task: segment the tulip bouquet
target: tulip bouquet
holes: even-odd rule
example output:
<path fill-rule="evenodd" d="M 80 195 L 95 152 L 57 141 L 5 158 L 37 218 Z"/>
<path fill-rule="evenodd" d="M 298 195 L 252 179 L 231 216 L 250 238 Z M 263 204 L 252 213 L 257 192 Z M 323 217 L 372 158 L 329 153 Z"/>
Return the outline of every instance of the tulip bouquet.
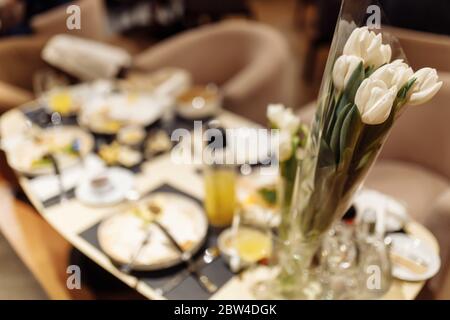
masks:
<path fill-rule="evenodd" d="M 304 164 L 312 169 L 303 171 L 303 181 L 299 183 L 302 191 L 300 208 L 296 211 L 302 238 L 318 238 L 330 227 L 334 220 L 348 209 L 352 196 L 363 180 L 379 152 L 389 131 L 398 117 L 408 105 L 424 104 L 438 92 L 442 84 L 439 80 L 435 69 L 424 68 L 414 72 L 401 58 L 391 62 L 392 53 L 390 44 L 383 44 L 382 34 L 371 31 L 366 27 L 354 29 L 344 46 L 343 54 L 334 61 L 329 92 L 322 98 L 312 130 L 314 134 L 310 139 L 309 151 L 312 156 Z"/>
<path fill-rule="evenodd" d="M 369 29 L 363 21 L 358 21 L 363 15 L 354 13 L 359 11 L 366 13 L 364 5 L 371 1 L 344 1 L 331 48 L 318 99 L 318 107 L 303 158 L 299 163 L 294 191 L 293 202 L 288 224 L 291 226 L 289 232 L 289 261 L 284 263 L 279 278 L 284 285 L 289 284 L 291 289 L 305 287 L 304 279 L 305 269 L 309 269 L 312 258 L 324 235 L 334 222 L 344 214 L 351 204 L 353 196 L 362 183 L 385 141 L 390 130 L 400 115 L 408 106 L 425 103 L 437 93 L 442 85 L 434 69 L 424 68 L 414 72 L 408 64 L 398 42 L 380 29 Z"/>
<path fill-rule="evenodd" d="M 313 124 L 311 143 L 308 149 L 312 157 L 301 165 L 311 168 L 302 170 L 303 181 L 299 181 L 302 200 L 297 212 L 302 238 L 318 238 L 330 227 L 334 220 L 348 209 L 352 196 L 363 180 L 379 152 L 389 131 L 398 117 L 407 105 L 415 105 L 427 102 L 438 92 L 442 84 L 438 79 L 436 69 L 424 68 L 415 72 L 401 58 L 391 62 L 391 45 L 382 43 L 382 34 L 371 31 L 366 27 L 355 28 L 344 45 L 343 52 L 334 62 L 329 90 L 322 99 Z"/>

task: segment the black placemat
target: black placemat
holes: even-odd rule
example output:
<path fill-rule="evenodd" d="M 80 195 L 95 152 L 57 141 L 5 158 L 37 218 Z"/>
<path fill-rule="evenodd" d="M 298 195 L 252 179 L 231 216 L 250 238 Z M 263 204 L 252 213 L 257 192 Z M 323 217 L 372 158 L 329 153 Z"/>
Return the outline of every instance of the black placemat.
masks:
<path fill-rule="evenodd" d="M 185 273 L 186 277 L 179 285 L 169 292 L 164 295 L 169 299 L 208 299 L 212 295 L 203 290 L 193 276 L 189 275 L 186 271 L 186 267 L 183 263 L 173 267 L 157 271 L 151 271 L 145 272 L 141 271 L 131 273 L 141 281 L 145 283 L 154 289 L 162 287 L 166 283 L 181 273 Z M 220 256 L 215 261 L 205 266 L 201 269 L 201 273 L 206 275 L 219 287 L 223 286 L 233 275 L 226 263 Z M 98 223 L 78 235 L 102 252 L 102 250 L 98 241 L 97 232 L 100 223 Z M 202 259 L 204 250 L 209 247 L 216 245 L 218 235 L 220 231 L 211 228 L 208 232 L 207 238 L 203 246 L 195 256 L 194 259 L 198 260 Z M 157 192 L 170 192 L 179 194 L 188 197 L 192 199 L 201 205 L 201 201 L 198 199 L 168 184 L 164 184 L 159 187 L 150 191 L 147 195 Z"/>

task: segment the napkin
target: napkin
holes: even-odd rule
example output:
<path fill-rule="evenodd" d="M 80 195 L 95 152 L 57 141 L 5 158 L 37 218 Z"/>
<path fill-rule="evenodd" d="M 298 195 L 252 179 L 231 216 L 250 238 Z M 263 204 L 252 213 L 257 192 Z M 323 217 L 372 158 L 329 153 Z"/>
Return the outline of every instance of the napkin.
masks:
<path fill-rule="evenodd" d="M 82 80 L 86 81 L 103 78 L 112 78 L 116 76 L 122 68 L 128 68 L 131 64 L 131 57 L 124 49 L 114 46 L 91 40 L 89 40 L 74 36 L 61 34 L 53 37 L 48 41 L 42 52 L 42 59 L 48 63 Z"/>
<path fill-rule="evenodd" d="M 105 168 L 103 161 L 97 156 L 93 154 L 90 154 L 84 158 L 84 164 L 79 164 L 70 168 L 62 170 L 62 179 L 65 191 L 69 190 L 77 186 L 78 182 L 82 179 L 96 174 Z M 30 182 L 30 186 L 33 193 L 40 201 L 45 201 L 60 194 L 60 189 L 58 177 L 53 174 L 49 175 L 45 175 L 34 178 Z"/>

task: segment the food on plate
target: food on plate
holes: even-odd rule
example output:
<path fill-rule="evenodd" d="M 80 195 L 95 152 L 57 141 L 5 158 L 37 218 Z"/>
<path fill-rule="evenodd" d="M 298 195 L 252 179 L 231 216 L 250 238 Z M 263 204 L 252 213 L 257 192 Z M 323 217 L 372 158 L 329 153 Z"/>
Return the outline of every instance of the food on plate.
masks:
<path fill-rule="evenodd" d="M 143 220 L 144 226 L 146 226 L 151 223 L 157 219 L 161 219 L 166 207 L 167 201 L 164 197 L 155 197 L 151 199 L 140 203 L 130 209 L 130 213 Z M 189 250 L 193 248 L 194 242 L 191 240 L 186 240 L 180 243 L 183 250 Z"/>
<path fill-rule="evenodd" d="M 99 151 L 99 156 L 109 165 L 115 165 L 119 164 L 129 168 L 138 164 L 142 161 L 142 156 L 140 152 L 132 149 L 129 147 L 121 145 L 116 141 L 112 142 L 114 143 L 101 145 Z"/>
<path fill-rule="evenodd" d="M 137 126 L 128 126 L 123 128 L 118 132 L 117 139 L 120 143 L 127 145 L 134 146 L 139 145 L 144 139 L 146 135 L 146 134 L 145 130 L 141 127 Z"/>
<path fill-rule="evenodd" d="M 145 147 L 145 157 L 150 158 L 153 156 L 170 150 L 172 146 L 172 142 L 168 134 L 163 130 L 156 130 L 151 132 L 146 142 Z"/>
<path fill-rule="evenodd" d="M 140 254 L 134 259 L 133 270 L 156 270 L 171 267 L 183 261 L 179 250 L 175 247 L 162 229 L 154 221 L 158 221 L 173 238 L 183 249 L 194 255 L 202 247 L 208 231 L 208 223 L 200 205 L 192 199 L 173 192 L 155 192 L 133 203 L 124 211 L 119 212 L 110 216 L 101 223 L 98 229 L 98 237 L 100 246 L 107 255 L 115 261 L 128 264 L 135 255 L 137 249 L 141 247 Z M 144 239 L 149 239 L 143 244 Z"/>
<path fill-rule="evenodd" d="M 262 187 L 258 189 L 258 193 L 267 205 L 272 206 L 276 205 L 277 197 L 276 186 L 274 185 L 270 186 L 268 186 Z"/>
<path fill-rule="evenodd" d="M 121 129 L 127 126 L 135 126 L 146 127 L 158 119 L 170 102 L 169 99 L 162 97 L 155 97 L 147 94 L 129 93 L 111 93 L 91 100 L 83 106 L 79 119 L 80 124 L 97 133 L 104 134 L 116 134 Z"/>
<path fill-rule="evenodd" d="M 207 86 L 194 86 L 187 90 L 182 93 L 177 99 L 177 112 L 182 116 L 186 118 L 192 119 L 206 117 L 214 115 L 218 110 L 221 106 L 221 97 L 220 93 L 218 89 L 215 85 L 209 85 Z"/>
<path fill-rule="evenodd" d="M 131 212 L 138 217 L 142 219 L 142 220 L 147 223 L 151 223 L 155 218 L 162 213 L 164 205 L 164 203 L 162 199 L 154 198 L 156 199 L 149 200 L 151 201 L 141 203 L 131 209 Z"/>
<path fill-rule="evenodd" d="M 93 148 L 93 141 L 91 136 L 78 128 L 69 126 L 67 127 L 55 127 L 44 129 L 33 127 L 25 134 L 15 137 L 15 140 L 10 141 L 8 148 L 8 160 L 13 168 L 19 171 L 31 174 L 41 174 L 51 173 L 52 167 L 52 162 L 48 155 L 51 154 L 58 160 L 58 164 L 63 168 L 76 163 L 80 157 L 86 155 Z"/>
<path fill-rule="evenodd" d="M 67 90 L 57 90 L 59 91 L 50 92 L 48 96 L 48 106 L 51 111 L 57 112 L 63 116 L 71 115 L 79 111 L 81 105 L 79 101 Z"/>
<path fill-rule="evenodd" d="M 105 105 L 105 109 L 99 111 L 99 112 L 91 114 L 89 122 L 89 127 L 92 131 L 105 134 L 116 134 L 125 124 L 121 121 L 111 118 L 108 113 Z"/>
<path fill-rule="evenodd" d="M 276 205 L 276 198 L 277 194 L 275 185 L 266 185 L 268 186 L 263 186 L 249 193 L 243 202 L 244 205 L 253 206 L 258 206 L 268 208 L 274 208 Z"/>

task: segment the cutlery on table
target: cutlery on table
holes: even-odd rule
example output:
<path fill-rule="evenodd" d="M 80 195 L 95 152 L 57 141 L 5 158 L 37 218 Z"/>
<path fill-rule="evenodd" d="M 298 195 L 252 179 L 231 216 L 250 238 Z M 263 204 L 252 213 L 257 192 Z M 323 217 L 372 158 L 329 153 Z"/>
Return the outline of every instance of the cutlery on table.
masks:
<path fill-rule="evenodd" d="M 162 296 L 176 288 L 181 282 L 185 280 L 190 273 L 188 270 L 184 270 L 178 274 L 174 277 L 168 281 L 162 286 L 153 290 L 157 293 Z M 220 255 L 220 250 L 216 247 L 210 247 L 206 249 L 202 258 L 201 261 L 196 262 L 197 269 L 200 269 L 209 264 L 215 261 Z"/>
<path fill-rule="evenodd" d="M 203 289 L 210 293 L 217 292 L 218 288 L 207 276 L 200 273 L 194 261 L 193 261 L 191 253 L 183 249 L 164 226 L 155 219 L 151 222 L 158 227 L 165 235 L 176 249 L 180 252 L 182 261 L 186 263 L 188 272 L 193 275 L 195 279 L 196 279 Z"/>
<path fill-rule="evenodd" d="M 51 163 L 53 167 L 56 177 L 57 177 L 60 191 L 59 195 L 60 203 L 61 203 L 67 200 L 66 193 L 63 182 L 61 169 L 55 156 L 51 153 L 47 153 L 44 157 L 48 159 Z"/>
<path fill-rule="evenodd" d="M 419 257 L 414 256 L 412 255 L 408 255 L 404 256 L 396 253 L 395 252 L 391 252 L 391 258 L 394 263 L 405 268 L 414 273 L 419 274 L 424 274 L 428 269 L 428 265 L 424 260 Z"/>
<path fill-rule="evenodd" d="M 152 231 L 148 230 L 144 238 L 140 244 L 138 248 L 131 259 L 128 263 L 120 267 L 120 271 L 121 271 L 128 274 L 131 272 L 142 250 L 149 242 L 151 236 L 151 232 Z"/>

